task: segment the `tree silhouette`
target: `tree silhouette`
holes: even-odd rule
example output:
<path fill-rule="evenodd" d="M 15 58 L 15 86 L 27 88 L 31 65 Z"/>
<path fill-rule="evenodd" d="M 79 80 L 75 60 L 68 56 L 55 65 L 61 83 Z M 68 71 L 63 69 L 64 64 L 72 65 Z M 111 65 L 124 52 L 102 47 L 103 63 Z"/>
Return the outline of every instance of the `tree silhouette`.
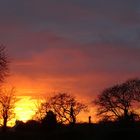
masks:
<path fill-rule="evenodd" d="M 5 78 L 8 74 L 9 72 L 9 68 L 8 67 L 9 63 L 5 48 L 3 45 L 0 45 L 0 82 L 3 82 Z"/>
<path fill-rule="evenodd" d="M 53 114 L 56 114 L 57 121 L 60 123 L 76 123 L 76 118 L 78 114 L 82 111 L 85 111 L 87 108 L 88 107 L 84 104 L 76 100 L 76 98 L 66 93 L 59 93 L 51 97 L 43 103 L 42 103 L 40 108 L 39 106 L 39 113 L 36 114 L 44 114 L 44 112 L 46 112 L 51 111 L 55 113 Z M 41 116 L 40 118 L 42 118 Z"/>
<path fill-rule="evenodd" d="M 116 85 L 112 87 L 105 89 L 98 97 L 94 102 L 98 107 L 98 111 L 97 115 L 102 116 L 109 119 L 118 119 L 122 118 L 125 120 L 129 120 L 133 113 L 136 105 L 136 103 L 140 101 L 140 80 L 138 79 L 131 79 L 133 80 L 129 80 L 121 84 Z"/>
<path fill-rule="evenodd" d="M 47 129 L 51 130 L 55 128 L 56 128 L 57 123 L 56 116 L 52 111 L 48 111 L 46 114 L 46 116 L 42 119 L 41 123 L 43 128 L 47 128 Z"/>
<path fill-rule="evenodd" d="M 32 118 L 32 119 L 40 122 L 41 124 L 41 122 L 44 118 L 46 116 L 46 112 L 50 111 L 49 110 L 49 108 L 48 110 L 44 104 L 44 99 L 43 101 L 39 99 L 38 99 L 36 103 L 35 104 L 35 110 L 34 108 L 35 113 Z M 45 100 L 45 104 L 47 102 L 46 98 Z"/>
<path fill-rule="evenodd" d="M 7 122 L 13 118 L 14 118 L 14 109 L 16 101 L 17 101 L 15 96 L 14 93 L 14 88 L 10 89 L 12 90 L 1 89 L 0 92 L 0 118 L 3 122 L 2 124 L 4 132 L 6 130 L 7 126 Z"/>

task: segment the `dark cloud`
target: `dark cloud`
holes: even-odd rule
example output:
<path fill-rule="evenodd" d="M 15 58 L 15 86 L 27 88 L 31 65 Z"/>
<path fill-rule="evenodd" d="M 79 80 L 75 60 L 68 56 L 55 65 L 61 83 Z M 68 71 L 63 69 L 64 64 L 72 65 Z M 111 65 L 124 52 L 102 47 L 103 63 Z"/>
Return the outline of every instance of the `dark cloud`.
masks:
<path fill-rule="evenodd" d="M 9 2 L 8 0 L 3 0 L 0 5 L 1 15 L 1 20 L 5 23 L 9 23 L 11 26 L 11 23 L 15 24 L 19 24 L 28 30 L 37 30 L 49 29 L 59 33 L 59 35 L 69 37 L 77 40 L 92 41 L 97 40 L 102 40 L 102 38 L 109 40 L 113 40 L 117 41 L 122 40 L 126 41 L 126 38 L 136 40 L 139 28 L 140 18 L 140 2 L 137 0 L 128 0 L 127 2 L 124 0 L 105 0 L 107 1 L 101 0 L 92 0 L 94 1 L 88 0 L 84 1 L 78 0 L 74 1 L 60 0 L 61 1 L 51 0 L 29 0 L 31 1 L 23 0 L 19 1 L 15 0 Z"/>

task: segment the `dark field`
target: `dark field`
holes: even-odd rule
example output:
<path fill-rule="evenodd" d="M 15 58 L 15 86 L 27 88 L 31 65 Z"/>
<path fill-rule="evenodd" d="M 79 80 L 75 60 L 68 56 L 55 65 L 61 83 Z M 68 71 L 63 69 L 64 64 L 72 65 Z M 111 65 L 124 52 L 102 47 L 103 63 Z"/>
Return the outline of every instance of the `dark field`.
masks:
<path fill-rule="evenodd" d="M 64 126 L 60 128 L 58 128 L 54 130 L 40 130 L 42 129 L 35 130 L 29 129 L 31 130 L 20 130 L 12 131 L 10 130 L 6 132 L 1 132 L 0 135 L 0 140 L 91 140 L 89 139 L 96 140 L 114 140 L 123 139 L 125 140 L 130 139 L 134 140 L 135 139 L 139 139 L 140 137 L 140 126 L 134 126 L 122 127 L 114 125 L 107 125 L 83 124 L 78 124 L 75 126 L 71 126 L 73 127 L 68 126 Z"/>

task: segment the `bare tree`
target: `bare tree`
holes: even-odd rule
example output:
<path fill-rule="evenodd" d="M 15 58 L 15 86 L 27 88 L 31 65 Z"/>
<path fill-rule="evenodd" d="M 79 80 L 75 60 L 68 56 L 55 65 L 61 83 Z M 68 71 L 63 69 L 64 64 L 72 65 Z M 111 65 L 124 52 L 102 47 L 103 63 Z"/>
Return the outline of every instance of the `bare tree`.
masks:
<path fill-rule="evenodd" d="M 35 112 L 35 113 L 32 118 L 34 120 L 41 122 L 44 118 L 45 117 L 47 112 L 49 111 L 45 104 L 46 102 L 47 104 L 47 100 L 45 99 L 46 100 L 40 99 L 39 98 L 35 104 L 35 108 L 33 109 Z"/>
<path fill-rule="evenodd" d="M 9 61 L 7 56 L 5 47 L 2 45 L 0 45 L 0 82 L 3 82 L 6 76 L 8 75 L 9 71 L 8 64 L 9 66 Z"/>
<path fill-rule="evenodd" d="M 57 122 L 62 123 L 76 123 L 76 118 L 78 114 L 82 111 L 86 111 L 87 110 L 87 106 L 84 104 L 76 100 L 76 98 L 66 93 L 59 93 L 51 97 L 45 102 L 41 104 L 41 108 L 42 108 L 40 111 L 42 110 L 42 112 L 46 112 L 46 113 L 51 110 L 53 112 L 56 114 Z"/>
<path fill-rule="evenodd" d="M 122 117 L 126 120 L 129 119 L 132 114 L 134 114 L 134 110 L 136 110 L 135 105 L 136 107 L 136 102 L 139 102 L 140 100 L 140 80 L 138 79 L 131 79 L 133 80 L 129 80 L 121 84 L 117 85 L 114 86 L 106 89 L 102 92 L 94 102 L 98 107 L 97 109 L 98 111 L 97 115 L 102 116 L 109 119 L 118 119 Z"/>
<path fill-rule="evenodd" d="M 6 130 L 7 126 L 7 122 L 11 120 L 11 119 L 15 117 L 14 108 L 15 108 L 15 104 L 17 100 L 15 95 L 14 94 L 15 90 L 14 92 L 14 88 L 13 88 L 9 90 L 3 89 L 0 90 L 0 119 L 2 119 L 3 123 L 2 122 L 3 130 Z"/>

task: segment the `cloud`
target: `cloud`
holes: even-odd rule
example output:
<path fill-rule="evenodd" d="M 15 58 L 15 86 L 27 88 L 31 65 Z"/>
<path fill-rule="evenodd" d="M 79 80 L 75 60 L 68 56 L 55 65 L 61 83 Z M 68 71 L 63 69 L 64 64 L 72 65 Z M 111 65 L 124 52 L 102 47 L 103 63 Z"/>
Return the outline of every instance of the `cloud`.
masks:
<path fill-rule="evenodd" d="M 140 67 L 139 62 L 140 58 L 139 54 L 140 52 L 140 48 L 135 47 L 133 48 L 127 44 L 122 44 L 106 43 L 102 43 L 84 44 L 75 42 L 75 41 L 59 37 L 55 34 L 50 32 L 40 32 L 36 34 L 30 34 L 22 41 L 20 40 L 19 42 L 25 42 L 20 47 L 23 49 L 22 52 L 30 52 L 25 55 L 28 57 L 18 58 L 16 53 L 16 58 L 13 62 L 11 66 L 11 70 L 13 77 L 17 77 L 15 83 L 21 79 L 24 79 L 21 87 L 27 88 L 34 91 L 36 95 L 49 93 L 55 91 L 62 91 L 71 92 L 77 95 L 88 96 L 94 96 L 98 94 L 101 90 L 108 86 L 120 81 L 130 78 L 139 76 Z M 27 44 L 25 43 L 30 44 L 30 47 L 23 47 Z M 36 49 L 37 44 L 41 46 L 41 48 L 37 47 Z M 40 89 L 35 90 L 37 86 Z M 20 87 L 21 82 L 17 85 Z M 21 51 L 17 51 L 17 53 Z"/>
<path fill-rule="evenodd" d="M 8 30 L 12 23 L 17 26 L 22 26 L 17 30 L 13 32 L 23 32 L 22 29 L 23 27 L 28 35 L 28 30 L 35 31 L 46 30 L 50 30 L 54 32 L 59 34 L 60 36 L 69 38 L 74 39 L 81 42 L 95 42 L 106 41 L 121 42 L 119 41 L 128 42 L 137 42 L 140 44 L 139 40 L 140 16 L 139 17 L 140 11 L 140 2 L 137 0 L 128 0 L 127 2 L 123 0 L 112 1 L 112 0 L 99 0 L 90 1 L 92 0 L 82 1 L 73 1 L 75 0 L 70 1 L 66 1 L 60 0 L 59 2 L 55 1 L 46 0 L 48 1 L 40 0 L 41 1 L 35 0 L 29 0 L 31 1 L 23 0 L 19 1 L 15 0 L 9 2 L 8 0 L 1 0 L 0 10 L 1 16 L 0 22 L 5 24 L 9 24 Z"/>

